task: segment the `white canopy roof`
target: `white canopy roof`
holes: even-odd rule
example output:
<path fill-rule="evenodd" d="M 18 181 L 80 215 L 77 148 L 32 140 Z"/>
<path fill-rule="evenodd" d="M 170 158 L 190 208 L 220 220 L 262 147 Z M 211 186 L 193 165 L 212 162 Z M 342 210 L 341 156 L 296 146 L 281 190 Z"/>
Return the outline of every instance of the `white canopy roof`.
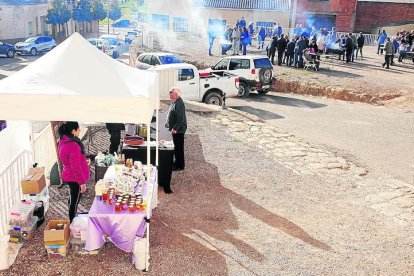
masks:
<path fill-rule="evenodd" d="M 154 110 L 158 105 L 158 78 L 156 73 L 144 71 L 134 68 L 113 59 L 92 45 L 79 34 L 75 33 L 50 52 L 20 71 L 5 79 L 0 81 L 0 118 L 10 120 L 74 121 L 107 122 L 140 123 L 150 123 Z"/>

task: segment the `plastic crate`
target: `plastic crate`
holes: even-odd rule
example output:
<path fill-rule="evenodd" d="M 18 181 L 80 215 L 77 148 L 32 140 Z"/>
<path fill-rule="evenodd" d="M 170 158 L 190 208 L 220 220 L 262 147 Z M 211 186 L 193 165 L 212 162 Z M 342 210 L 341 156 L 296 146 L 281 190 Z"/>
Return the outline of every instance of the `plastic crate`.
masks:
<path fill-rule="evenodd" d="M 72 250 L 75 254 L 84 254 L 85 252 L 84 247 L 85 249 L 86 241 L 82 241 L 81 239 L 77 238 L 72 238 L 70 241 L 71 246 Z"/>
<path fill-rule="evenodd" d="M 33 216 L 30 220 L 30 225 L 28 226 L 21 227 L 9 225 L 9 228 L 10 242 L 17 243 L 23 243 L 24 240 L 30 240 L 32 239 L 37 228 L 37 224 L 38 218 Z"/>
<path fill-rule="evenodd" d="M 31 223 L 30 219 L 32 218 L 35 207 L 36 206 L 34 202 L 28 201 L 20 201 L 15 204 L 12 208 L 10 214 L 9 225 L 11 225 L 15 227 L 30 227 Z"/>
<path fill-rule="evenodd" d="M 46 186 L 42 191 L 41 193 L 37 194 L 24 194 L 22 197 L 23 199 L 33 201 L 42 201 L 45 203 L 47 202 L 44 202 L 50 198 L 48 186 Z"/>
<path fill-rule="evenodd" d="M 70 241 L 67 241 L 69 242 L 65 245 L 45 245 L 46 250 L 47 250 L 49 260 L 50 259 L 62 259 L 66 257 L 70 247 Z"/>

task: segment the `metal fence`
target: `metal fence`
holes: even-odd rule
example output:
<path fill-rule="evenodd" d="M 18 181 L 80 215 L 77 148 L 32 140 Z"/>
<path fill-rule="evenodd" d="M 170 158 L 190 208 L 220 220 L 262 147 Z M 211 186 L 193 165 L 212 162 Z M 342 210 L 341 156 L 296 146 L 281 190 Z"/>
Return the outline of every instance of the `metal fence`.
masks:
<path fill-rule="evenodd" d="M 372 34 L 363 34 L 364 38 L 365 38 L 364 45 L 367 46 L 372 46 L 377 44 L 378 39 L 378 35 Z M 337 32 L 337 37 L 336 39 L 340 38 L 341 35 L 346 35 L 350 33 L 346 32 Z M 353 33 L 353 36 L 354 34 L 357 38 L 359 35 L 359 33 Z"/>
<path fill-rule="evenodd" d="M 4 170 L 0 172 L 0 235 L 6 235 L 8 230 L 7 228 L 10 210 L 11 208 L 17 201 L 22 199 L 21 187 L 20 183 L 22 178 L 26 175 L 33 162 L 33 161 L 38 163 L 40 167 L 45 167 L 45 176 L 49 178 L 49 173 L 53 165 L 57 160 L 57 155 L 54 144 L 51 125 L 49 124 L 48 126 L 35 136 L 33 144 L 33 153 L 27 150 L 21 152 Z"/>
<path fill-rule="evenodd" d="M 31 166 L 32 162 L 32 156 L 30 151 L 26 150 L 20 153 L 4 170 L 0 172 L 0 235 L 6 235 L 8 231 L 8 224 L 9 214 L 13 205 L 22 198 L 20 183 L 21 179 L 25 176 Z"/>
<path fill-rule="evenodd" d="M 57 155 L 55 145 L 54 147 L 53 133 L 50 122 L 49 125 L 44 129 L 39 134 L 35 136 L 34 141 L 34 161 L 41 167 L 45 167 L 45 176 L 48 177 L 53 166 L 57 161 Z"/>

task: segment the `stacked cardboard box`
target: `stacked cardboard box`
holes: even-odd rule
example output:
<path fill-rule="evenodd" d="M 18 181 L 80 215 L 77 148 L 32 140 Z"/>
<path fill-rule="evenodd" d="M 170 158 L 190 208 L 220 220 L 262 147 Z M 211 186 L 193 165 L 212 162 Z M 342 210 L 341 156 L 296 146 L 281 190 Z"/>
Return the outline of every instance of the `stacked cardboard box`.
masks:
<path fill-rule="evenodd" d="M 49 259 L 58 259 L 65 258 L 69 249 L 70 244 L 69 242 L 70 236 L 70 232 L 69 228 L 70 224 L 69 220 L 50 220 L 44 231 L 44 237 L 45 247 L 47 251 Z"/>

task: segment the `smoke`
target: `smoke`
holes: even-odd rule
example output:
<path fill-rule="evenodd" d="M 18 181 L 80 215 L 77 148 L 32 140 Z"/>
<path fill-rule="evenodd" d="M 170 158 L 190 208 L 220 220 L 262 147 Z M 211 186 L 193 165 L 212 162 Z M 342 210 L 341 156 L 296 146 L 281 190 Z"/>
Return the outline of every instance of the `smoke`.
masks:
<path fill-rule="evenodd" d="M 186 0 L 184 1 L 176 1 L 169 9 L 169 11 L 165 9 L 165 3 L 163 6 L 163 15 L 169 16 L 169 27 L 162 24 L 151 24 L 151 33 L 155 35 L 160 48 L 164 51 L 175 53 L 188 53 L 190 50 L 198 45 L 202 45 L 203 48 L 207 49 L 208 45 L 208 31 L 213 29 L 217 38 L 224 35 L 225 25 L 231 23 L 231 27 L 236 22 L 227 22 L 224 24 L 218 20 L 209 25 L 209 19 L 218 19 L 227 20 L 220 15 L 220 14 L 209 9 L 207 17 L 204 9 L 196 8 L 193 7 L 193 0 Z M 156 13 L 158 9 L 157 2 L 164 2 L 162 1 L 154 1 L 150 3 L 153 5 L 152 13 Z M 188 23 L 188 32 L 175 32 L 174 27 L 180 29 L 180 28 L 185 29 Z M 176 17 L 189 19 L 179 22 L 178 20 L 174 21 L 175 16 Z"/>

